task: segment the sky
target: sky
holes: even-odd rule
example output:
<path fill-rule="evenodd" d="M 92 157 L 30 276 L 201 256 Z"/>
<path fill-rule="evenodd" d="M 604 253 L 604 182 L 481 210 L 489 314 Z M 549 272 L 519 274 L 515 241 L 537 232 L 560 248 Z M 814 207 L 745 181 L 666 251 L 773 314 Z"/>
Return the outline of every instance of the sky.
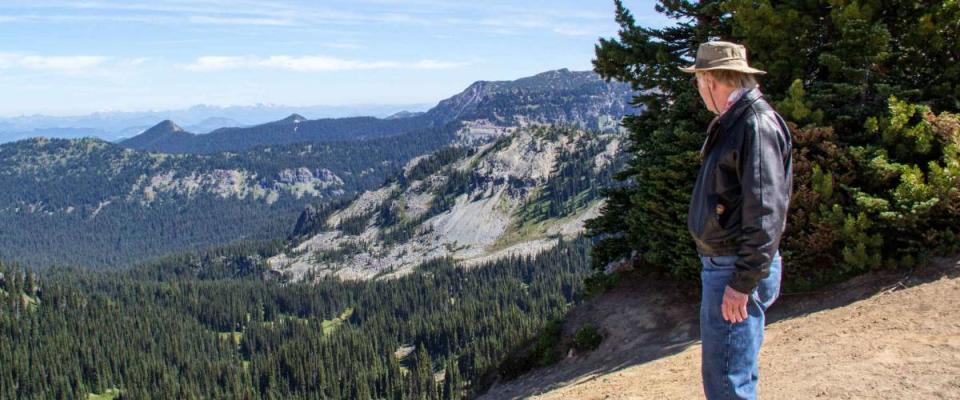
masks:
<path fill-rule="evenodd" d="M 33 115 L 77 115 L 100 111 L 138 111 L 182 108 L 197 104 L 222 105 L 282 104 L 290 105 L 431 104 L 455 94 L 477 80 L 510 80 L 558 68 L 589 70 L 598 38 L 616 36 L 613 0 L 331 0 L 297 1 L 202 0 L 0 0 L 0 116 Z M 654 0 L 630 0 L 624 2 L 642 26 L 662 26 L 668 21 L 654 11 Z"/>

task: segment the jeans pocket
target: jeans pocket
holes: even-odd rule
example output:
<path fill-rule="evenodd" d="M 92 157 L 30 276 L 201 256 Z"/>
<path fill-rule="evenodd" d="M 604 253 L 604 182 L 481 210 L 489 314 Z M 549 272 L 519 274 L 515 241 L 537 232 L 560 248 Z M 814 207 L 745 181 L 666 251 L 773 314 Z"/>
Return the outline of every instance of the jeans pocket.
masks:
<path fill-rule="evenodd" d="M 715 268 L 734 268 L 738 257 L 739 256 L 712 256 L 708 257 L 711 265 Z"/>

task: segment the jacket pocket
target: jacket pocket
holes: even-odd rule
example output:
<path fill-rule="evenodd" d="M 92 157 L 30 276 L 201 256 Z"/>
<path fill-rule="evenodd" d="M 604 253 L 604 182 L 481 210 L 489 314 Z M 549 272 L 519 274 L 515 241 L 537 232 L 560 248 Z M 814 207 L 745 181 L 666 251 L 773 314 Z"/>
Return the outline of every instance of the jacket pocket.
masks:
<path fill-rule="evenodd" d="M 730 204 L 730 200 L 725 201 L 718 201 L 714 207 L 714 216 L 719 226 L 725 230 L 733 229 L 732 223 L 734 222 L 731 217 L 734 213 L 734 206 Z"/>

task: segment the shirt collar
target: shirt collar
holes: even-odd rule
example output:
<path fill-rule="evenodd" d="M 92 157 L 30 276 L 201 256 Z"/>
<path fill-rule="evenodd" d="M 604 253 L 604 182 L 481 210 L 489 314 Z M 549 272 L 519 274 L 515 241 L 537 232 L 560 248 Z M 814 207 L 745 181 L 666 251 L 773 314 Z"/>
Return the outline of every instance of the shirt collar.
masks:
<path fill-rule="evenodd" d="M 731 108 L 742 95 L 749 89 L 745 88 L 739 88 L 732 91 L 727 100 L 726 108 L 721 113 L 721 115 Z"/>

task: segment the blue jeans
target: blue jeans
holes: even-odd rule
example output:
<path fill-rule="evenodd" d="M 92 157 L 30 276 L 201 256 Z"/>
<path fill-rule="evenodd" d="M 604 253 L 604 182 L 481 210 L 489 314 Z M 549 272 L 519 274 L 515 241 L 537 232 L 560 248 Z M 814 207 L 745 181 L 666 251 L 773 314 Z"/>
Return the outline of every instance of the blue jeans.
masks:
<path fill-rule="evenodd" d="M 723 319 L 721 308 L 724 290 L 733 277 L 738 256 L 700 256 L 703 267 L 701 272 L 702 286 L 702 300 L 700 312 L 700 323 L 702 346 L 702 375 L 704 392 L 708 399 L 755 399 L 759 376 L 758 361 L 759 350 L 763 341 L 766 309 L 775 301 L 779 294 L 781 278 L 782 260 L 778 250 L 771 261 L 770 275 L 761 281 L 747 303 L 748 319 L 739 323 L 732 323 Z"/>

